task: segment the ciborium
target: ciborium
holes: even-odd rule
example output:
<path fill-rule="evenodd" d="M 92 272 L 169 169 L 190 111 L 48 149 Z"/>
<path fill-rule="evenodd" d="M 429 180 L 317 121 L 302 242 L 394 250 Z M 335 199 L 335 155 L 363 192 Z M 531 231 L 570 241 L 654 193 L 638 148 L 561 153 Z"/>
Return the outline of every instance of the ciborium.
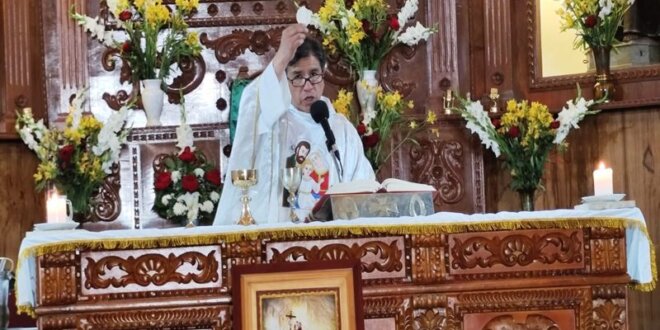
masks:
<path fill-rule="evenodd" d="M 257 182 L 257 169 L 241 169 L 239 170 L 231 170 L 231 176 L 232 184 L 242 190 L 242 195 L 240 199 L 242 205 L 242 209 L 240 217 L 237 222 L 237 224 L 244 225 L 251 225 L 256 223 L 253 217 L 250 212 L 249 203 L 251 199 L 248 195 L 248 191 L 250 187 L 254 186 Z"/>
<path fill-rule="evenodd" d="M 296 214 L 294 210 L 294 205 L 296 198 L 296 193 L 300 185 L 302 177 L 302 173 L 301 169 L 297 167 L 289 168 L 282 169 L 282 182 L 283 186 L 288 192 L 288 196 L 287 201 L 289 205 L 290 211 L 290 218 L 292 222 L 299 222 L 300 220 Z"/>

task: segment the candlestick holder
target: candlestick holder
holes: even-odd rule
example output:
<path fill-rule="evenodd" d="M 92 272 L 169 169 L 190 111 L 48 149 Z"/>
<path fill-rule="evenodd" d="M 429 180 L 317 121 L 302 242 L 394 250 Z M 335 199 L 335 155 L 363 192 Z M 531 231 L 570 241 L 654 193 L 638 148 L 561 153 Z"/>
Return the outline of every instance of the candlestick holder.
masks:
<path fill-rule="evenodd" d="M 256 223 L 253 217 L 250 212 L 249 203 L 251 199 L 248 195 L 248 191 L 250 187 L 254 186 L 257 182 L 257 169 L 240 169 L 238 170 L 231 170 L 231 176 L 232 182 L 235 186 L 239 187 L 242 191 L 242 195 L 240 199 L 242 206 L 241 214 L 236 224 L 245 225 L 251 225 Z"/>
<path fill-rule="evenodd" d="M 443 96 L 443 101 L 444 115 L 448 115 L 452 114 L 452 111 L 454 99 L 452 95 L 452 91 L 448 89 L 446 93 L 446 96 Z"/>
<path fill-rule="evenodd" d="M 297 167 L 291 168 L 286 168 L 282 170 L 282 183 L 284 187 L 288 192 L 288 196 L 287 201 L 289 205 L 290 211 L 290 218 L 292 222 L 297 223 L 301 221 L 296 214 L 294 210 L 294 205 L 296 198 L 296 193 L 300 185 L 302 177 L 302 173 L 301 169 Z"/>
<path fill-rule="evenodd" d="M 490 110 L 491 113 L 497 113 L 498 111 L 498 101 L 500 97 L 500 96 L 497 89 L 492 87 L 489 96 L 490 100 L 491 98 L 492 104 Z"/>

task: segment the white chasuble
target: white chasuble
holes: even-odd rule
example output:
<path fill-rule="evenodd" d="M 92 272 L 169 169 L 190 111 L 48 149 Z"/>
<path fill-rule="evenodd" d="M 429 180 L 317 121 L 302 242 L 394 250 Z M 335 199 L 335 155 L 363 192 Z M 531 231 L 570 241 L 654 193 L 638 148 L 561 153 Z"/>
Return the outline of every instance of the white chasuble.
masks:
<path fill-rule="evenodd" d="M 241 211 L 241 190 L 231 183 L 231 170 L 257 168 L 257 184 L 249 189 L 251 212 L 257 223 L 266 223 L 290 221 L 288 205 L 280 177 L 282 168 L 296 166 L 302 169 L 302 180 L 293 206 L 299 218 L 304 219 L 316 203 L 333 183 L 364 179 L 375 179 L 374 172 L 364 154 L 362 143 L 356 130 L 346 118 L 337 114 L 327 98 L 321 97 L 330 110 L 329 124 L 335 136 L 343 167 L 342 177 L 333 156 L 327 149 L 325 136 L 321 126 L 314 122 L 310 114 L 298 110 L 292 105 L 288 82 L 284 76 L 278 79 L 271 63 L 258 78 L 245 88 L 241 98 L 236 133 L 225 177 L 223 189 L 214 225 L 227 225 L 236 223 Z"/>

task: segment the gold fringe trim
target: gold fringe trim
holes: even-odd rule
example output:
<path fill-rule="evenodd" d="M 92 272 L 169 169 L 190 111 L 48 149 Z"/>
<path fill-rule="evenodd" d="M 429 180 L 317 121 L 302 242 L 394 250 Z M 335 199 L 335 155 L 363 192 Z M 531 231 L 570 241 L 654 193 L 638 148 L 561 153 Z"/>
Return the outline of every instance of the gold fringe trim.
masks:
<path fill-rule="evenodd" d="M 282 240 L 313 238 L 318 239 L 349 235 L 363 236 L 376 235 L 387 235 L 446 234 L 491 231 L 533 229 L 582 229 L 590 227 L 600 227 L 622 229 L 636 229 L 641 231 L 649 241 L 652 275 L 652 283 L 632 284 L 632 288 L 646 292 L 651 291 L 656 287 L 657 277 L 655 250 L 646 226 L 640 221 L 627 218 L 605 217 L 598 217 L 582 218 L 534 218 L 505 221 L 461 222 L 446 223 L 382 224 L 369 224 L 358 226 L 341 226 L 321 224 L 311 227 L 294 227 L 270 229 L 266 230 L 255 226 L 253 230 L 231 233 L 219 233 L 199 235 L 173 236 L 146 238 L 130 238 L 83 240 L 56 242 L 34 246 L 22 251 L 19 257 L 17 269 L 22 268 L 22 260 L 30 256 L 41 256 L 46 254 L 84 250 L 100 250 L 143 249 L 218 244 L 223 242 L 232 243 L 237 241 L 271 239 Z"/>

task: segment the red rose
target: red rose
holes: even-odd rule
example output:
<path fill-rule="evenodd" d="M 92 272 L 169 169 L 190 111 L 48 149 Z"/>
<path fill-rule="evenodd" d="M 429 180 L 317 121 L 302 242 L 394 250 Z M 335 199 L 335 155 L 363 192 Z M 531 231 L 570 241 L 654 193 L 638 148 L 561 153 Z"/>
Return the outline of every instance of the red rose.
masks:
<path fill-rule="evenodd" d="M 190 147 L 185 147 L 183 151 L 178 156 L 180 160 L 185 162 L 188 163 L 192 162 L 196 160 L 196 158 L 195 154 L 191 151 Z"/>
<path fill-rule="evenodd" d="M 64 164 L 69 164 L 72 158 L 73 154 L 75 150 L 73 145 L 69 144 L 68 144 L 59 149 L 58 154 L 59 152 L 59 157 L 60 161 Z"/>
<path fill-rule="evenodd" d="M 219 186 L 221 183 L 220 171 L 216 168 L 214 168 L 205 173 L 205 179 L 209 182 L 214 185 Z"/>
<path fill-rule="evenodd" d="M 189 192 L 195 192 L 199 188 L 199 184 L 195 175 L 189 174 L 191 175 L 186 175 L 182 177 L 181 183 L 183 189 Z"/>
<path fill-rule="evenodd" d="M 358 124 L 356 128 L 359 135 L 362 136 L 366 133 L 366 127 L 362 122 Z"/>
<path fill-rule="evenodd" d="M 560 124 L 560 122 L 556 120 L 555 120 L 551 122 L 550 127 L 551 129 L 555 129 L 559 128 Z"/>
<path fill-rule="evenodd" d="M 597 16 L 595 15 L 590 15 L 584 19 L 584 25 L 588 28 L 592 28 L 597 24 L 598 20 Z"/>
<path fill-rule="evenodd" d="M 516 138 L 520 135 L 520 131 L 518 127 L 516 126 L 514 126 L 510 128 L 507 134 L 511 137 Z"/>
<path fill-rule="evenodd" d="M 392 30 L 396 31 L 400 29 L 400 25 L 397 17 L 395 16 L 391 16 L 389 20 L 389 25 Z"/>
<path fill-rule="evenodd" d="M 125 10 L 120 13 L 119 18 L 122 21 L 127 21 L 131 19 L 132 15 L 133 14 L 129 11 Z"/>
<path fill-rule="evenodd" d="M 365 136 L 363 136 L 362 140 L 365 148 L 371 148 L 376 146 L 380 139 L 378 133 L 374 132 L 373 134 Z"/>
<path fill-rule="evenodd" d="M 371 23 L 366 19 L 362 19 L 361 22 L 363 30 L 368 35 L 371 30 Z"/>
<path fill-rule="evenodd" d="M 492 118 L 491 121 L 492 123 L 495 128 L 495 129 L 499 129 L 501 126 L 501 120 L 497 118 Z"/>
<path fill-rule="evenodd" d="M 122 51 L 123 53 L 127 53 L 131 51 L 132 49 L 132 44 L 128 41 L 127 41 L 122 44 Z"/>
<path fill-rule="evenodd" d="M 154 185 L 155 189 L 158 190 L 164 190 L 168 188 L 172 182 L 171 175 L 171 173 L 166 171 L 162 171 L 164 172 L 158 172 L 156 178 Z"/>

